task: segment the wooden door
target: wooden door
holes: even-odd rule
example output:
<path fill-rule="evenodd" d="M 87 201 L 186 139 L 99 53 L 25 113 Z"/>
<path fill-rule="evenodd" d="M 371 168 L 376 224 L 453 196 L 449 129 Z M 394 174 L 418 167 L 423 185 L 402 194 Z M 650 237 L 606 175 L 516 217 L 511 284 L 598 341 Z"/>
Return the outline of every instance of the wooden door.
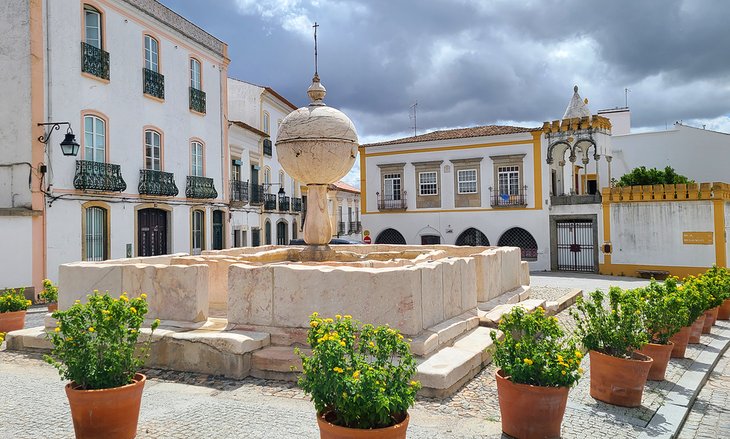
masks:
<path fill-rule="evenodd" d="M 138 211 L 138 256 L 154 256 L 167 254 L 167 212 L 163 210 L 151 208 L 149 209 L 142 209 Z"/>

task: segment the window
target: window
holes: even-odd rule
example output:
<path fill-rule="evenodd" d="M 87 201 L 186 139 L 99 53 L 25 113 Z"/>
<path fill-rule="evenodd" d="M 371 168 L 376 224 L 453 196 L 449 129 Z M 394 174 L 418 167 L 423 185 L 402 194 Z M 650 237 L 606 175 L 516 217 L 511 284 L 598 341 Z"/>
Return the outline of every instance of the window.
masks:
<path fill-rule="evenodd" d="M 161 171 L 161 134 L 152 130 L 145 130 L 145 169 L 150 170 Z"/>
<path fill-rule="evenodd" d="M 100 162 L 102 163 L 106 161 L 105 147 L 106 143 L 105 121 L 97 116 L 89 115 L 84 116 L 84 159 L 89 161 Z"/>
<path fill-rule="evenodd" d="M 392 200 L 401 200 L 401 174 L 385 174 L 383 178 L 384 180 L 384 199 L 389 201 Z"/>
<path fill-rule="evenodd" d="M 270 168 L 266 167 L 264 171 L 264 184 L 266 191 L 266 193 L 271 193 L 271 172 Z"/>
<path fill-rule="evenodd" d="M 145 68 L 157 73 L 159 73 L 159 50 L 158 41 L 149 35 L 145 35 Z"/>
<path fill-rule="evenodd" d="M 190 81 L 191 79 L 190 85 L 193 89 L 200 90 L 202 89 L 201 68 L 201 63 L 197 59 L 191 58 L 190 61 Z"/>
<path fill-rule="evenodd" d="M 268 134 L 270 133 L 270 116 L 268 112 L 263 112 L 263 131 Z"/>
<path fill-rule="evenodd" d="M 241 179 L 241 167 L 240 160 L 234 160 L 232 161 L 232 165 L 231 180 L 234 181 L 240 181 Z"/>
<path fill-rule="evenodd" d="M 90 6 L 84 6 L 85 43 L 98 49 L 102 49 L 102 42 L 101 15 L 98 10 Z"/>
<path fill-rule="evenodd" d="M 267 219 L 265 222 L 265 233 L 264 231 L 265 237 L 265 245 L 271 245 L 272 241 L 272 228 L 270 220 Z"/>
<path fill-rule="evenodd" d="M 107 259 L 106 249 L 107 247 L 107 232 L 106 228 L 107 210 L 100 207 L 88 207 L 85 212 L 86 217 L 85 220 L 85 260 L 90 261 L 101 261 Z"/>
<path fill-rule="evenodd" d="M 466 169 L 457 171 L 458 189 L 458 194 L 468 194 L 477 193 L 477 169 Z"/>
<path fill-rule="evenodd" d="M 437 178 L 437 172 L 433 171 L 426 172 L 419 172 L 419 195 L 438 195 Z"/>
<path fill-rule="evenodd" d="M 192 254 L 197 255 L 201 253 L 204 248 L 204 229 L 205 225 L 204 212 L 199 210 L 194 210 L 192 213 L 191 235 L 192 247 Z"/>
<path fill-rule="evenodd" d="M 203 144 L 197 141 L 193 141 L 191 144 L 191 176 L 203 176 Z"/>
<path fill-rule="evenodd" d="M 498 169 L 498 188 L 499 192 L 498 195 L 520 195 L 520 171 L 519 166 L 500 166 Z"/>

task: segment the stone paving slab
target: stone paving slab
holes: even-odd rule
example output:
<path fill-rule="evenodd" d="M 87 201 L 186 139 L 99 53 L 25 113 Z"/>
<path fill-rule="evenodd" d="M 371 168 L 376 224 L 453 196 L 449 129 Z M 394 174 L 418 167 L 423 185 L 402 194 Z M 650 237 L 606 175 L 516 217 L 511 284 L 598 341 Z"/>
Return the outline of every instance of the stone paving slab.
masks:
<path fill-rule="evenodd" d="M 677 437 L 683 439 L 724 438 L 730 438 L 730 356 L 727 352 L 718 363 L 704 387 L 699 394 L 686 421 Z"/>

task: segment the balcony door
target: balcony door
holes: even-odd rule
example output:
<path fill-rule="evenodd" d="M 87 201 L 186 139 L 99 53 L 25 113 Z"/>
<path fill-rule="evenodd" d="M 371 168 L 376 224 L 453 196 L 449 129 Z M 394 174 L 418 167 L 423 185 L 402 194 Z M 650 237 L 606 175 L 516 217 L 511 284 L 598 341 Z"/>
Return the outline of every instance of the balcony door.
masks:
<path fill-rule="evenodd" d="M 219 250 L 223 249 L 223 211 L 219 210 L 215 210 L 213 213 L 212 227 L 213 229 L 213 237 L 212 246 L 213 250 Z"/>
<path fill-rule="evenodd" d="M 391 201 L 396 201 L 401 199 L 401 178 L 400 174 L 385 174 L 384 177 L 384 200 Z"/>
<path fill-rule="evenodd" d="M 167 254 L 167 212 L 160 209 L 149 208 L 138 210 L 138 256 L 154 256 Z"/>

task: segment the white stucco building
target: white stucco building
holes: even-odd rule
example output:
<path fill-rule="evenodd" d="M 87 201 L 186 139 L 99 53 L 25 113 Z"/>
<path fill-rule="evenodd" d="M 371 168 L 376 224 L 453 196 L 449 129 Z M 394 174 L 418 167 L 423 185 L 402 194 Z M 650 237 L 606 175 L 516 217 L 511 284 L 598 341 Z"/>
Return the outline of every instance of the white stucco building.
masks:
<path fill-rule="evenodd" d="M 10 1 L 0 21 L 3 48 L 0 93 L 4 98 L 0 172 L 0 239 L 14 251 L 12 256 L 7 252 L 0 270 L 0 287 L 32 285 L 38 288 L 43 277 L 57 278 L 58 264 L 79 260 L 98 260 L 179 252 L 192 253 L 226 246 L 230 235 L 226 232 L 229 166 L 225 94 L 227 87 L 227 45 L 154 0 Z M 59 145 L 68 129 L 80 146 L 77 157 L 63 156 Z M 39 123 L 62 123 L 60 131 Z M 37 138 L 51 136 L 45 146 Z"/>

